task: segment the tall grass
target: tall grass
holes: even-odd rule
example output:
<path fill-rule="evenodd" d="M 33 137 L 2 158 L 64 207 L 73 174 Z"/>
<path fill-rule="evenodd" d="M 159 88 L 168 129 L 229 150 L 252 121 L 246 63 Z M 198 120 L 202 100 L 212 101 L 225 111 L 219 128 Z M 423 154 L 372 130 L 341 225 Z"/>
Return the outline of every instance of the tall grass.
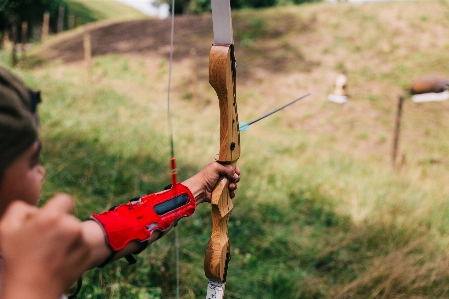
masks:
<path fill-rule="evenodd" d="M 391 169 L 389 153 L 396 99 L 415 75 L 432 72 L 447 76 L 446 44 L 429 47 L 424 43 L 418 47 L 411 39 L 417 35 L 436 44 L 434 26 L 447 33 L 449 19 L 445 14 L 445 2 L 356 4 L 322 4 L 254 11 L 245 10 L 234 14 L 239 66 L 238 96 L 240 121 L 249 120 L 307 91 L 312 91 L 312 97 L 252 126 L 248 132 L 242 133 L 242 156 L 239 161 L 242 177 L 229 227 L 232 250 L 226 293 L 227 298 L 443 298 L 449 296 L 448 232 L 449 190 L 446 183 L 449 127 L 446 116 L 447 103 L 419 105 L 407 101 L 404 109 L 402 149 L 406 159 L 398 172 Z M 73 194 L 77 204 L 76 213 L 81 219 L 138 195 L 161 190 L 169 181 L 166 99 L 167 57 L 111 54 L 95 58 L 93 69 L 94 85 L 87 86 L 83 65 L 52 63 L 30 70 L 17 70 L 30 86 L 43 89 L 44 101 L 40 108 L 43 161 L 48 173 L 42 194 L 43 202 L 58 190 Z M 189 57 L 185 52 L 175 64 L 172 90 L 175 149 L 181 180 L 189 177 L 212 159 L 218 147 L 218 108 L 213 91 L 205 80 L 199 82 L 200 95 L 195 103 L 190 96 Z M 169 234 L 140 254 L 136 265 L 128 266 L 122 260 L 85 274 L 81 298 L 175 298 L 175 266 L 173 234 Z M 206 282 L 202 268 L 204 252 L 210 232 L 209 206 L 200 205 L 194 216 L 180 221 L 181 259 L 181 298 L 204 298 Z M 338 107 L 326 101 L 325 96 L 332 88 L 334 70 L 345 67 L 350 75 L 350 103 Z M 282 59 L 281 45 L 286 46 L 286 55 L 298 64 L 298 70 Z"/>

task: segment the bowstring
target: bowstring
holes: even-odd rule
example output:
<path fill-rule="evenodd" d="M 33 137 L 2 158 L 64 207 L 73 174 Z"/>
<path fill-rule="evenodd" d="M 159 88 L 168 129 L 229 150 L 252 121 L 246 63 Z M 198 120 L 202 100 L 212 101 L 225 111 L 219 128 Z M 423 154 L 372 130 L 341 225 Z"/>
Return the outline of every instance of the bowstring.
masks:
<path fill-rule="evenodd" d="M 175 0 L 172 0 L 171 19 L 171 26 L 170 49 L 169 72 L 168 81 L 167 104 L 167 114 L 168 126 L 170 138 L 170 142 L 171 160 L 173 161 L 175 156 L 174 153 L 174 149 L 173 132 L 171 116 L 170 109 L 170 94 L 171 86 L 172 68 L 173 54 L 174 32 L 174 18 L 175 4 Z M 179 236 L 178 225 L 175 228 L 175 245 L 176 267 L 176 298 L 179 299 L 180 283 L 179 257 Z M 174 170 L 172 167 L 172 173 Z"/>

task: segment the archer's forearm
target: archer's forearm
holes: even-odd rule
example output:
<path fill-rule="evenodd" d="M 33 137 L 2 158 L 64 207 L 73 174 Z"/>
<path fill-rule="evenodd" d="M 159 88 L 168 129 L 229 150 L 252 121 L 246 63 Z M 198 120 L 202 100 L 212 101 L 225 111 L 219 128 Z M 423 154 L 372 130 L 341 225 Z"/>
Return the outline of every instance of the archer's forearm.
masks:
<path fill-rule="evenodd" d="M 90 267 L 91 269 L 99 266 L 103 264 L 105 260 L 109 258 L 114 251 L 108 246 L 107 242 L 106 237 L 102 228 L 97 222 L 89 220 L 82 223 L 84 238 L 85 236 L 86 242 L 91 246 Z M 137 242 L 130 242 L 125 248 L 121 250 L 116 252 L 112 260 L 120 259 L 125 256 L 133 253 L 139 250 L 141 245 Z M 148 241 L 148 245 L 155 241 L 158 237 L 160 233 L 155 231 Z"/>
<path fill-rule="evenodd" d="M 133 199 L 130 202 L 119 205 L 106 212 L 92 215 L 90 220 L 94 223 L 85 222 L 83 226 L 83 232 L 88 243 L 94 251 L 91 263 L 92 266 L 102 266 L 115 259 L 131 254 L 137 254 L 163 234 L 169 230 L 180 218 L 191 216 L 194 212 L 196 207 L 196 203 L 192 194 L 188 188 L 182 184 L 178 183 L 169 189 L 156 193 Z M 128 261 L 132 262 L 133 258 L 129 256 Z"/>

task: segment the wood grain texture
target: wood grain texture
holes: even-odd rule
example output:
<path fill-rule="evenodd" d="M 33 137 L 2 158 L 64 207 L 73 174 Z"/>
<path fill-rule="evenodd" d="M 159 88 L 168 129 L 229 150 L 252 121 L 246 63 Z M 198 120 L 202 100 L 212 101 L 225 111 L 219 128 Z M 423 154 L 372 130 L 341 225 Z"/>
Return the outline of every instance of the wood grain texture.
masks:
<path fill-rule="evenodd" d="M 220 149 L 218 162 L 229 162 L 238 160 L 240 153 L 240 136 L 238 128 L 238 117 L 235 90 L 235 75 L 233 76 L 232 50 L 231 45 L 213 45 L 211 49 L 209 60 L 209 81 L 211 85 L 215 90 L 218 96 L 220 113 Z"/>
<path fill-rule="evenodd" d="M 220 117 L 220 149 L 218 162 L 230 164 L 235 167 L 237 161 L 240 155 L 240 137 L 238 127 L 238 118 L 235 88 L 235 71 L 233 68 L 235 64 L 232 45 L 213 45 L 210 53 L 209 70 L 209 79 L 210 83 L 215 90 L 219 99 Z M 226 282 L 227 267 L 230 257 L 230 245 L 228 233 L 228 223 L 233 208 L 233 204 L 229 195 L 228 182 L 227 178 L 221 178 L 213 191 L 211 203 L 212 209 L 212 230 L 211 237 L 206 248 L 204 267 L 206 277 L 213 281 Z"/>

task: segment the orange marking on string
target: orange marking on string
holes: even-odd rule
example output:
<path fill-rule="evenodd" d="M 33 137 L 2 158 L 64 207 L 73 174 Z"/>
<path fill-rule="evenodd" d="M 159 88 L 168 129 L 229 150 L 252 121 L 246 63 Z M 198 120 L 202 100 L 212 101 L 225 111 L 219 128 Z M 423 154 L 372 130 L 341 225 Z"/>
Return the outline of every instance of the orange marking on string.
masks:
<path fill-rule="evenodd" d="M 172 173 L 171 175 L 172 177 L 172 186 L 175 186 L 177 183 L 177 179 L 176 166 L 176 162 L 175 158 L 171 158 L 170 161 Z"/>

